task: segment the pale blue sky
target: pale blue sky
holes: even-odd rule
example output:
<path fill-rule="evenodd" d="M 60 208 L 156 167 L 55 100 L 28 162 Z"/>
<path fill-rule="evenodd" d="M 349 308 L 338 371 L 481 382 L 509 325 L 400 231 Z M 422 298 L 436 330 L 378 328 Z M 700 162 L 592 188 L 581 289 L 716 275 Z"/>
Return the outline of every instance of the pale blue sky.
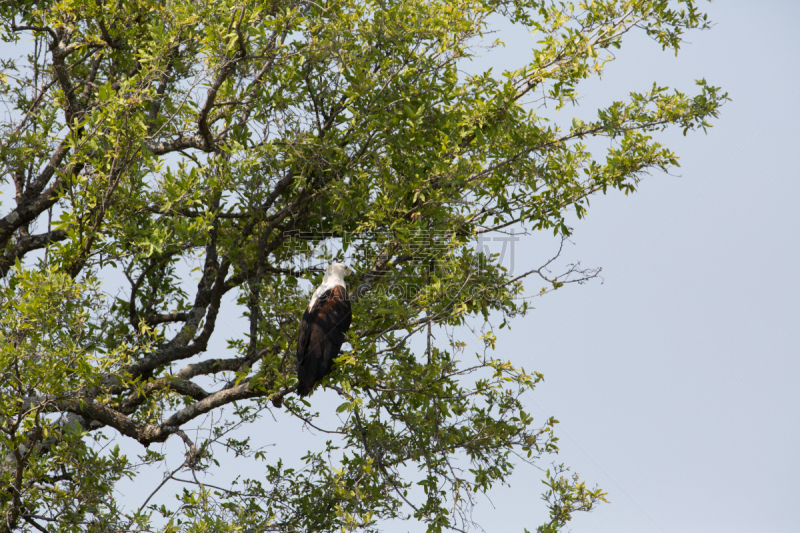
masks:
<path fill-rule="evenodd" d="M 796 266 L 800 258 L 800 184 L 797 167 L 800 114 L 800 41 L 795 22 L 800 19 L 800 3 L 727 1 L 701 5 L 717 25 L 708 32 L 692 33 L 677 59 L 640 35 L 629 39 L 600 82 L 585 86 L 582 113 L 588 113 L 631 90 L 646 90 L 653 82 L 691 92 L 693 80 L 702 77 L 728 91 L 731 98 L 709 135 L 670 133 L 659 137 L 681 157 L 680 177 L 657 175 L 646 179 L 633 197 L 614 194 L 594 199 L 587 220 L 577 222 L 569 259 L 581 259 L 585 266 L 602 266 L 605 282 L 567 288 L 537 301 L 537 309 L 499 337 L 498 351 L 544 374 L 546 381 L 529 399 L 530 412 L 560 419 L 561 459 L 589 481 L 607 489 L 611 503 L 572 522 L 575 532 L 703 532 L 798 531 L 794 490 L 800 469 L 800 386 L 798 283 Z M 522 531 L 542 487 L 533 472 L 517 472 L 511 488 L 495 491 L 492 506 L 483 506 L 476 517 L 491 531 Z M 519 245 L 520 257 L 542 258 L 541 240 Z M 524 56 L 524 36 L 504 39 Z"/>

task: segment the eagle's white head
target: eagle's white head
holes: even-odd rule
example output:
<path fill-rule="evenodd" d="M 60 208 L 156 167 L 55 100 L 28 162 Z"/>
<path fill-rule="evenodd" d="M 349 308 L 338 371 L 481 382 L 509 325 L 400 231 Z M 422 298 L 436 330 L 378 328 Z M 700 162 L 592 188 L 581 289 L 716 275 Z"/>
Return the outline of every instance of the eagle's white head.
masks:
<path fill-rule="evenodd" d="M 335 278 L 339 279 L 343 281 L 345 276 L 349 275 L 352 271 L 348 266 L 342 263 L 332 263 L 327 267 L 326 274 L 327 278 Z"/>

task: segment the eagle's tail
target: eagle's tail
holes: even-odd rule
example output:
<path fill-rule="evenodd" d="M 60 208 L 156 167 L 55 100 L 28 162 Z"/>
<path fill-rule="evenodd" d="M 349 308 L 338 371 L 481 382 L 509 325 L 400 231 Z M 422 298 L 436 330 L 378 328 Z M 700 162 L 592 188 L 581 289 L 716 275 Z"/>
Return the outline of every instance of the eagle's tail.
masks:
<path fill-rule="evenodd" d="M 302 381 L 298 382 L 297 388 L 297 392 L 299 396 L 304 397 L 308 395 L 312 390 L 315 383 L 312 379 L 308 379 L 306 382 Z"/>

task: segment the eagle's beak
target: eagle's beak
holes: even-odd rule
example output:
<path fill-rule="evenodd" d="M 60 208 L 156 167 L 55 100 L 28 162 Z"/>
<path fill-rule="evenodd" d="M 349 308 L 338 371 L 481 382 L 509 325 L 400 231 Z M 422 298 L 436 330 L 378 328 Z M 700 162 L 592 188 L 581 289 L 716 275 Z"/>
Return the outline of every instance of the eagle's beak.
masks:
<path fill-rule="evenodd" d="M 348 266 L 346 271 L 346 275 L 348 275 L 352 274 L 353 270 Z"/>

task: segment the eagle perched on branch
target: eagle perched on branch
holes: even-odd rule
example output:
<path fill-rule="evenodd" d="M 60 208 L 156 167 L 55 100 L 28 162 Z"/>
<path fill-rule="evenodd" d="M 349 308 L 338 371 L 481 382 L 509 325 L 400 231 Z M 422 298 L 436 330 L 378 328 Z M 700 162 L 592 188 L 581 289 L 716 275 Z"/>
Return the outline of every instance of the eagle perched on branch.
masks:
<path fill-rule="evenodd" d="M 298 393 L 301 397 L 309 394 L 316 383 L 331 371 L 334 359 L 338 356 L 342 345 L 345 341 L 345 334 L 351 325 L 352 315 L 344 278 L 352 272 L 347 265 L 340 263 L 332 263 L 328 267 L 321 284 L 314 292 L 301 320 L 296 356 L 297 360 Z"/>

